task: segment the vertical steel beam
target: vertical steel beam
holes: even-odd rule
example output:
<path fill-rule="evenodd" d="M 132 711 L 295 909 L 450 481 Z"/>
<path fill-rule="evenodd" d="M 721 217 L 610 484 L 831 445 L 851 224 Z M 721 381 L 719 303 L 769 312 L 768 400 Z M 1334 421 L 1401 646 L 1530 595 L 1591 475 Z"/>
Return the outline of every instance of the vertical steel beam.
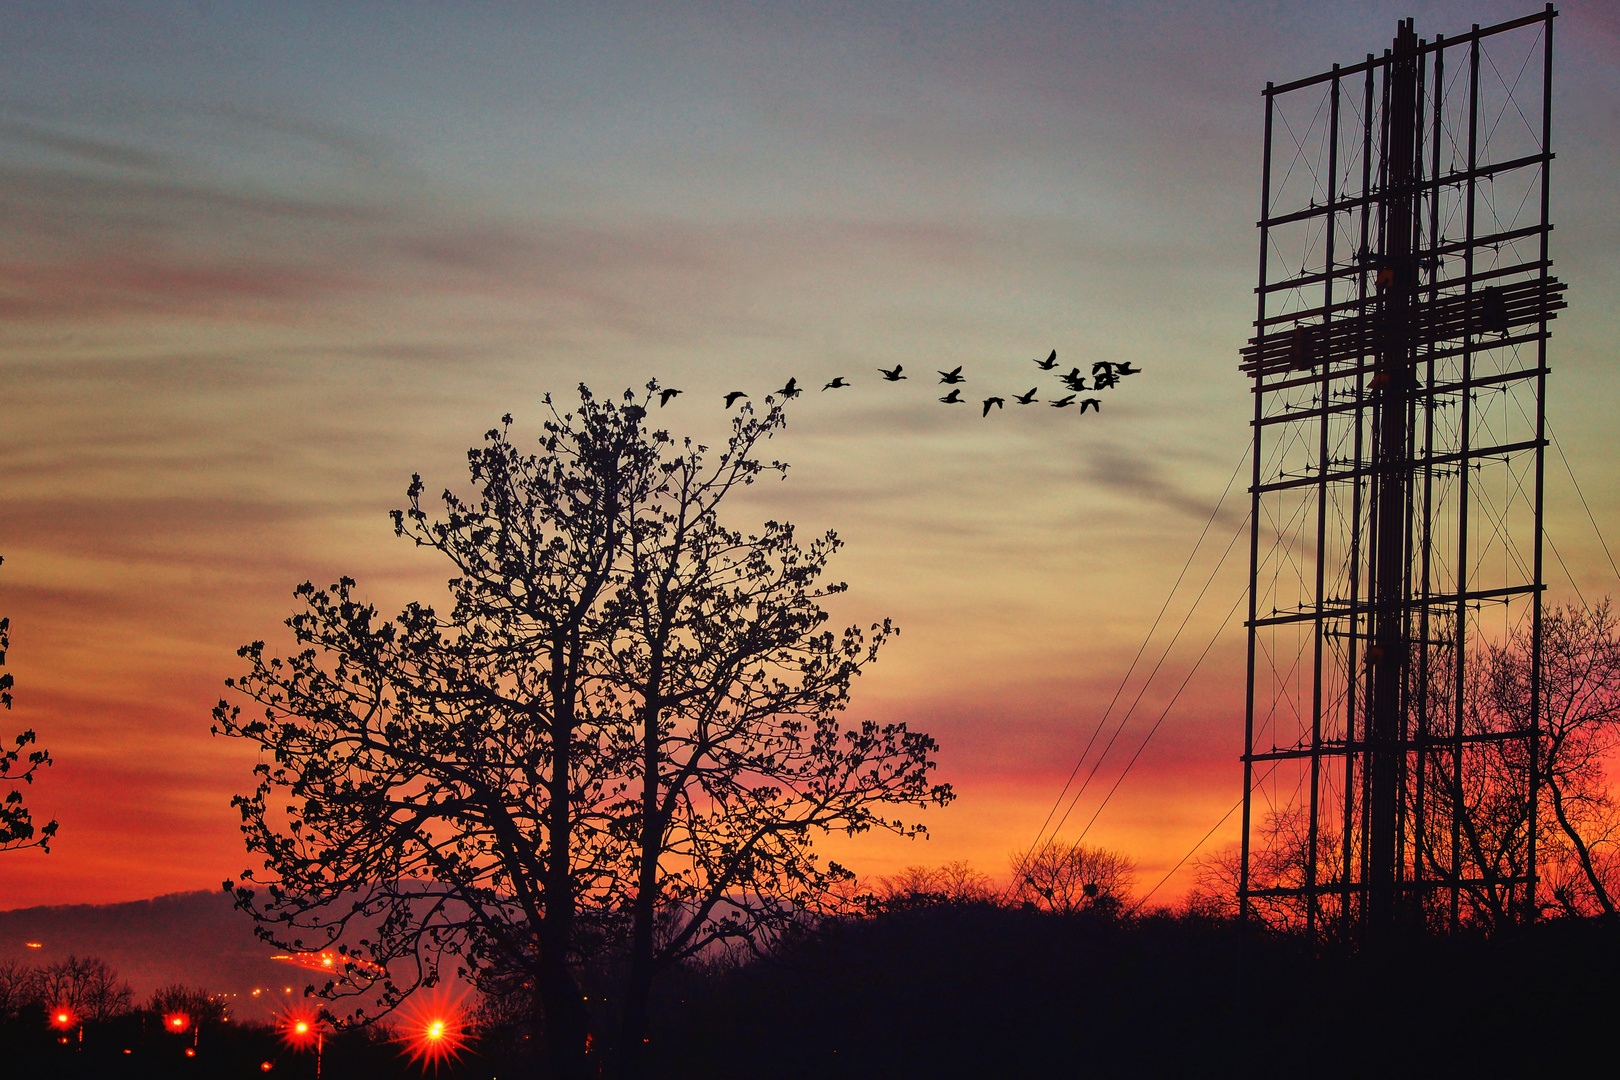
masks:
<path fill-rule="evenodd" d="M 1532 921 L 1537 917 L 1539 798 L 1541 784 L 1540 741 L 1543 701 L 1543 559 L 1544 463 L 1546 439 L 1545 395 L 1547 366 L 1548 310 L 1543 302 L 1539 324 L 1537 390 L 1534 501 L 1534 537 L 1532 614 L 1531 725 L 1529 752 L 1529 826 L 1525 918 Z M 1543 74 L 1541 151 L 1551 153 L 1552 44 L 1553 20 L 1557 11 L 1548 2 L 1543 27 Z M 1541 164 L 1540 207 L 1540 281 L 1544 299 L 1551 281 L 1549 252 L 1550 184 L 1550 160 Z"/>
<path fill-rule="evenodd" d="M 1419 793 L 1414 789 L 1413 760 L 1417 734 L 1413 716 L 1421 717 L 1422 700 L 1413 692 L 1418 682 L 1425 638 L 1413 635 L 1413 611 L 1427 612 L 1421 605 L 1414 607 L 1414 562 L 1420 555 L 1422 522 L 1417 477 L 1409 464 L 1417 460 L 1418 410 L 1423 393 L 1417 378 L 1417 349 L 1409 342 L 1404 353 L 1408 372 L 1405 421 L 1406 432 L 1403 525 L 1401 640 L 1405 645 L 1406 664 L 1400 684 L 1397 784 L 1394 873 L 1398 908 L 1406 912 L 1418 895 L 1415 881 L 1408 875 L 1410 860 L 1408 838 L 1416 835 L 1412 810 Z M 1427 53 L 1424 39 L 1417 39 L 1413 81 L 1412 160 L 1410 174 L 1410 201 L 1409 252 L 1412 266 L 1410 304 L 1417 307 L 1422 277 L 1423 198 L 1426 190 L 1423 171 L 1424 107 L 1427 79 Z M 1415 665 L 1413 645 L 1417 646 Z"/>
<path fill-rule="evenodd" d="M 1470 589 L 1469 530 L 1472 404 L 1473 348 L 1480 328 L 1471 325 L 1474 311 L 1473 303 L 1478 180 L 1475 174 L 1478 163 L 1478 91 L 1480 64 L 1479 24 L 1472 25 L 1468 101 L 1467 178 L 1465 194 L 1464 294 L 1466 302 L 1465 335 L 1460 374 L 1461 392 L 1459 410 L 1458 515 L 1456 573 L 1458 598 L 1455 610 L 1454 644 L 1455 676 L 1453 699 L 1452 787 L 1450 798 L 1452 813 L 1452 866 L 1453 880 L 1450 918 L 1453 931 L 1460 929 L 1463 823 L 1467 808 L 1463 790 L 1468 634 L 1467 604 L 1463 597 Z M 1476 868 L 1483 875 L 1485 867 Z"/>
<path fill-rule="evenodd" d="M 1361 658 L 1361 615 L 1352 615 L 1347 650 L 1347 673 L 1345 721 L 1344 788 L 1341 933 L 1348 938 L 1355 914 L 1357 893 L 1353 885 L 1365 881 L 1365 875 L 1356 873 L 1358 851 L 1366 845 L 1354 846 L 1358 808 L 1365 802 L 1356 798 L 1357 784 L 1365 769 L 1358 774 L 1356 745 L 1358 709 L 1360 705 L 1358 669 Z M 1361 204 L 1358 257 L 1366 264 L 1371 248 L 1373 203 L 1365 198 L 1372 190 L 1372 135 L 1375 83 L 1374 54 L 1366 54 L 1361 133 L 1362 137 Z M 1348 554 L 1350 604 L 1353 612 L 1359 607 L 1362 563 L 1362 480 L 1352 478 L 1350 550 Z M 1354 379 L 1353 442 L 1352 448 L 1353 466 L 1358 471 L 1363 466 L 1364 438 L 1368 423 L 1366 378 L 1359 367 Z M 1367 274 L 1357 274 L 1358 311 L 1366 311 L 1368 301 Z"/>
<path fill-rule="evenodd" d="M 1434 357 L 1436 343 L 1428 342 L 1422 396 L 1424 414 L 1422 455 L 1423 473 L 1420 522 L 1419 595 L 1424 602 L 1419 606 L 1418 653 L 1421 658 L 1416 670 L 1417 735 L 1414 744 L 1414 788 L 1412 802 L 1412 844 L 1411 863 L 1415 902 L 1426 912 L 1430 902 L 1425 883 L 1426 858 L 1430 844 L 1427 827 L 1427 792 L 1431 718 L 1429 713 L 1432 637 L 1433 629 L 1429 602 L 1433 588 L 1434 464 L 1436 367 Z M 1428 302 L 1432 304 L 1439 299 L 1439 213 L 1444 91 L 1444 37 L 1437 35 L 1430 94 L 1431 109 L 1429 182 L 1425 186 L 1428 202 L 1427 244 L 1419 244 L 1419 250 L 1427 251 L 1423 265 L 1429 276 Z"/>
<path fill-rule="evenodd" d="M 1249 582 L 1247 630 L 1247 681 L 1243 769 L 1242 844 L 1239 887 L 1240 930 L 1247 927 L 1250 911 L 1249 878 L 1251 849 L 1256 660 L 1257 656 L 1257 586 L 1260 522 L 1262 426 L 1262 377 L 1257 371 L 1254 398 L 1251 487 Z M 1269 212 L 1274 103 L 1272 82 L 1268 81 L 1265 92 L 1260 239 L 1256 326 L 1264 334 L 1269 240 Z"/>
<path fill-rule="evenodd" d="M 1324 651 L 1324 589 L 1327 553 L 1326 535 L 1328 479 L 1331 367 L 1325 355 L 1322 360 L 1318 393 L 1319 416 L 1318 420 L 1316 553 L 1313 597 L 1313 654 L 1308 854 L 1306 878 L 1308 940 L 1315 943 L 1319 902 L 1318 888 L 1320 791 L 1322 771 L 1322 719 Z M 1330 84 L 1326 205 L 1332 206 L 1337 198 L 1337 163 L 1340 81 L 1336 75 Z M 1332 311 L 1337 213 L 1326 214 L 1325 269 L 1322 304 L 1325 311 Z"/>
<path fill-rule="evenodd" d="M 1393 929 L 1399 901 L 1400 804 L 1404 787 L 1406 727 L 1403 707 L 1409 662 L 1406 608 L 1411 477 L 1407 419 L 1412 373 L 1408 322 L 1416 289 L 1416 263 L 1413 252 L 1417 42 L 1410 19 L 1402 23 L 1387 72 L 1389 91 L 1389 146 L 1384 197 L 1385 225 L 1380 275 L 1384 282 L 1377 381 L 1375 471 L 1379 480 L 1373 641 L 1377 652 L 1369 666 L 1373 703 L 1371 728 L 1368 733 L 1370 768 L 1368 924 L 1370 937 L 1387 939 Z"/>
<path fill-rule="evenodd" d="M 1377 618 L 1375 611 L 1367 616 L 1369 648 L 1362 671 L 1364 703 L 1360 824 L 1362 905 L 1360 914 L 1364 936 L 1367 930 L 1373 877 L 1371 837 L 1372 833 L 1374 716 L 1374 672 Z M 1378 197 L 1374 200 L 1379 253 L 1387 247 L 1388 217 L 1391 67 L 1393 51 L 1385 48 L 1383 55 L 1379 118 Z M 1369 482 L 1367 541 L 1367 593 L 1370 607 L 1375 608 L 1380 586 L 1378 547 L 1384 478 L 1376 467 L 1368 468 Z M 1375 377 L 1369 388 L 1370 441 L 1374 463 L 1380 446 L 1382 417 Z M 1371 344 L 1375 359 L 1383 348 L 1382 339 L 1376 337 Z"/>

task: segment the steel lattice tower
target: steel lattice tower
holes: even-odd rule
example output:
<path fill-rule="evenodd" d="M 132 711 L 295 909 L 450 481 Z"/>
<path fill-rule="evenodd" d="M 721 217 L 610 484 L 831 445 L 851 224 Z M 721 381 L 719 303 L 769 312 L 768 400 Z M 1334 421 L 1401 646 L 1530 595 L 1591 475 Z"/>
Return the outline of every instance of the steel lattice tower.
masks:
<path fill-rule="evenodd" d="M 1301 929 L 1314 938 L 1379 939 L 1403 925 L 1454 929 L 1490 905 L 1521 919 L 1535 912 L 1543 563 L 1542 511 L 1548 324 L 1562 306 L 1563 285 L 1551 276 L 1549 202 L 1553 9 L 1451 38 L 1419 39 L 1409 19 L 1381 56 L 1266 89 L 1256 333 L 1241 355 L 1254 397 L 1241 908 L 1244 917 Z M 1514 632 L 1532 641 L 1528 720 L 1485 731 L 1469 708 L 1472 657 Z"/>

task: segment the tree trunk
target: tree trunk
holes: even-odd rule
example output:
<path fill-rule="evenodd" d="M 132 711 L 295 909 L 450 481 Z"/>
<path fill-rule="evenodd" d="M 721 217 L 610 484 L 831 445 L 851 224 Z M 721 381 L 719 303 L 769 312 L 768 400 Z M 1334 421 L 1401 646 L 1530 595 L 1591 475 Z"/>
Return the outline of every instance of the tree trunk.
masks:
<path fill-rule="evenodd" d="M 619 1080 L 641 1080 L 646 1064 L 646 1050 L 650 1037 L 650 990 L 652 975 L 649 948 L 645 953 L 637 947 L 633 955 L 623 1008 L 619 1054 Z"/>
<path fill-rule="evenodd" d="M 575 639 L 553 641 L 550 678 L 553 704 L 552 740 L 546 828 L 549 850 L 545 869 L 543 918 L 540 928 L 540 971 L 535 990 L 544 1010 L 547 1052 L 555 1080 L 585 1080 L 589 1075 L 589 1014 L 569 963 L 575 908 L 571 856 L 572 825 L 570 780 L 573 766 L 574 687 L 568 673 L 578 669 L 579 640 Z"/>
<path fill-rule="evenodd" d="M 643 799 L 639 873 L 634 904 L 630 970 L 624 999 L 619 1046 L 620 1080 L 640 1080 L 645 1064 L 645 1048 L 650 1035 L 650 989 L 654 967 L 654 926 L 657 909 L 658 870 L 663 841 L 663 820 L 659 804 L 659 770 L 660 760 L 659 725 L 661 714 L 659 695 L 662 679 L 662 650 L 655 654 L 643 718 Z"/>
<path fill-rule="evenodd" d="M 589 1016 L 578 987 L 564 964 L 546 963 L 546 973 L 538 980 L 534 1005 L 535 1039 L 544 1041 L 544 1055 L 550 1066 L 547 1076 L 560 1080 L 586 1080 L 593 1075 L 588 1054 L 589 1040 Z"/>

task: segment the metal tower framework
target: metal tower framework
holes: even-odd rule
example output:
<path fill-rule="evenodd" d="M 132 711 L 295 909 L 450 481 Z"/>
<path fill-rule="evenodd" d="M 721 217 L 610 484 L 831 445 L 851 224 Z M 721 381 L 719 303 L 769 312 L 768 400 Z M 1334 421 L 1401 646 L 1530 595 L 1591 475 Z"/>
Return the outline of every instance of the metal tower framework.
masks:
<path fill-rule="evenodd" d="M 1243 917 L 1304 931 L 1314 939 L 1377 940 L 1408 926 L 1450 930 L 1485 917 L 1524 919 L 1535 913 L 1543 571 L 1542 511 L 1548 324 L 1562 304 L 1563 285 L 1551 276 L 1549 198 L 1553 19 L 1552 4 L 1542 12 L 1450 38 L 1420 39 L 1407 19 L 1384 55 L 1266 89 L 1256 335 L 1242 351 L 1241 370 L 1253 381 L 1253 462 L 1241 906 Z M 1485 723 L 1471 706 L 1478 655 L 1516 633 L 1532 643 L 1527 705 L 1512 724 Z"/>

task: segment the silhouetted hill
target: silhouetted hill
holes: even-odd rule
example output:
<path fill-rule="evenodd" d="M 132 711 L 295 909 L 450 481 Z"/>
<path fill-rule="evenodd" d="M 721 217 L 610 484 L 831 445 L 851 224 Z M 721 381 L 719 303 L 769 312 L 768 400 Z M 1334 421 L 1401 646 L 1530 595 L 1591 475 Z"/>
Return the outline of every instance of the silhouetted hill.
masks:
<path fill-rule="evenodd" d="M 306 972 L 270 958 L 276 950 L 255 939 L 252 920 L 235 909 L 225 892 L 196 891 L 119 904 L 46 906 L 0 912 L 0 959 L 16 959 L 33 964 L 48 964 L 72 955 L 101 957 L 134 986 L 137 1000 L 144 1000 L 156 987 L 176 982 L 233 995 L 234 1013 L 242 1019 L 256 1019 L 273 1012 L 275 998 L 286 999 L 289 987 L 297 997 L 309 980 Z M 254 988 L 273 991 L 253 996 Z M 38 942 L 40 948 L 28 948 L 27 942 Z"/>

